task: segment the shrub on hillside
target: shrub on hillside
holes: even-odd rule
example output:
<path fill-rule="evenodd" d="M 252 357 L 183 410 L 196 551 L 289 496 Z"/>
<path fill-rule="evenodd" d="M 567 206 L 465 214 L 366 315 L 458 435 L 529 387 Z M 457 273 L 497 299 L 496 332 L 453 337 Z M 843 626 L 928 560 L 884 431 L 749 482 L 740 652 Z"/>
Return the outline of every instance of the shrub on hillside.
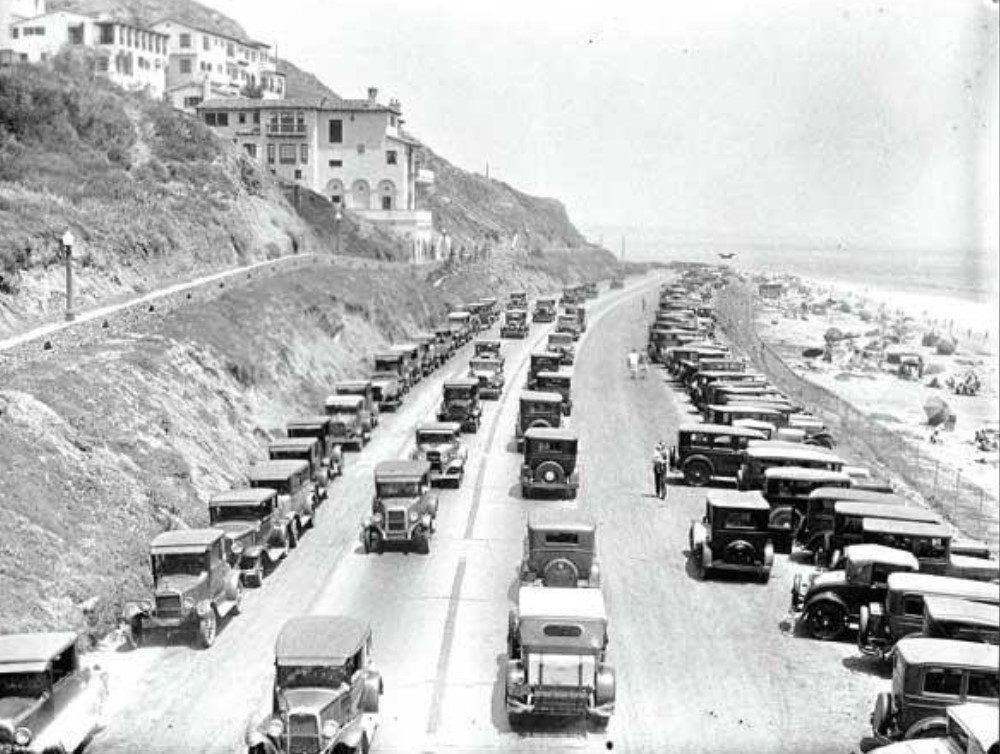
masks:
<path fill-rule="evenodd" d="M 153 130 L 156 138 L 152 146 L 155 155 L 163 161 L 186 162 L 199 160 L 210 161 L 220 155 L 220 144 L 210 129 L 195 118 L 182 115 L 165 103 L 156 103 L 150 106 L 148 113 L 153 125 Z"/>

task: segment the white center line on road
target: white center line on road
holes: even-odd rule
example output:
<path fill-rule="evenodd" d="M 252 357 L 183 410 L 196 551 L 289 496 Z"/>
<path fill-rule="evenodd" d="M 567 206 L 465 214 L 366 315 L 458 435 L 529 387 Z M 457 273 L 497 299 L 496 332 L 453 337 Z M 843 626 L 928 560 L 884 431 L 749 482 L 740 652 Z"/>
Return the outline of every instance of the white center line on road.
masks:
<path fill-rule="evenodd" d="M 453 581 L 444 629 L 443 639 L 438 660 L 432 698 L 426 731 L 428 735 L 435 735 L 440 725 L 441 719 L 441 713 L 445 692 L 452 646 L 462 585 L 465 576 L 467 560 L 463 555 L 459 560 Z"/>

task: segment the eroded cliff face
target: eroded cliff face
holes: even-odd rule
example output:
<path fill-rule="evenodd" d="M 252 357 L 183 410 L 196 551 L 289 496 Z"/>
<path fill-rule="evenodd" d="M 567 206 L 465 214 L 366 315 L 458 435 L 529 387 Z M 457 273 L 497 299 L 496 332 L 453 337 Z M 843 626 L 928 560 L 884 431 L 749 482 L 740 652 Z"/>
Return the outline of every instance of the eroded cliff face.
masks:
<path fill-rule="evenodd" d="M 7 597 L 0 605 L 0 631 L 68 626 L 100 633 L 112 625 L 122 597 L 143 594 L 148 587 L 148 541 L 163 529 L 207 524 L 206 500 L 213 492 L 241 484 L 252 460 L 265 457 L 267 440 L 279 436 L 288 417 L 317 412 L 336 380 L 367 373 L 369 354 L 382 345 L 438 323 L 449 305 L 518 288 L 533 292 L 558 289 L 567 282 L 608 276 L 615 265 L 609 254 L 582 252 L 536 258 L 503 257 L 441 277 L 441 271 L 387 264 L 356 270 L 322 265 L 256 280 L 211 301 L 191 304 L 161 317 L 120 328 L 114 324 L 94 341 L 64 346 L 0 370 L 0 591 Z"/>

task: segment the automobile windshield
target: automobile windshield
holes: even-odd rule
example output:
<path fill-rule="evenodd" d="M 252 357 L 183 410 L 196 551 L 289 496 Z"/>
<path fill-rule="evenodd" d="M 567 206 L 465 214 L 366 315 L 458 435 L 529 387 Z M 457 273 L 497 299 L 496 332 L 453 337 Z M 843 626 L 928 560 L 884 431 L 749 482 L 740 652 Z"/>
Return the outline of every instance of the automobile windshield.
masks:
<path fill-rule="evenodd" d="M 397 358 L 376 358 L 374 364 L 375 372 L 395 372 L 397 368 L 397 365 L 401 363 L 401 359 Z"/>
<path fill-rule="evenodd" d="M 257 520 L 266 514 L 266 508 L 254 505 L 226 505 L 224 506 L 212 506 L 210 509 L 210 520 L 213 524 L 226 521 L 236 521 Z"/>
<path fill-rule="evenodd" d="M 557 413 L 560 409 L 560 404 L 551 402 L 522 402 L 522 412 L 526 414 L 546 414 Z"/>
<path fill-rule="evenodd" d="M 447 400 L 464 399 L 470 399 L 474 393 L 471 387 L 463 387 L 457 388 L 449 387 L 445 389 L 445 396 Z"/>
<path fill-rule="evenodd" d="M 282 689 L 299 688 L 328 688 L 335 689 L 348 682 L 347 675 L 343 667 L 337 666 L 332 667 L 324 666 L 278 666 L 276 684 Z"/>
<path fill-rule="evenodd" d="M 415 497 L 421 495 L 421 485 L 419 481 L 378 481 L 377 488 L 379 497 L 386 498 Z"/>
<path fill-rule="evenodd" d="M 342 406 L 330 406 L 326 408 L 328 414 L 339 419 L 346 419 L 353 418 L 356 413 L 356 409 L 352 407 Z"/>
<path fill-rule="evenodd" d="M 470 361 L 470 369 L 477 370 L 494 371 L 497 365 L 494 361 L 482 359 L 474 359 Z"/>
<path fill-rule="evenodd" d="M 0 677 L 0 699 L 15 698 L 37 698 L 48 690 L 49 682 L 47 673 L 2 673 Z"/>
<path fill-rule="evenodd" d="M 173 575 L 184 575 L 197 576 L 208 571 L 207 553 L 176 553 L 153 555 L 153 562 L 154 573 L 157 577 Z"/>
<path fill-rule="evenodd" d="M 250 484 L 252 488 L 261 488 L 274 489 L 281 495 L 286 495 L 290 494 L 291 487 L 290 480 L 286 479 L 284 480 L 252 480 Z"/>
<path fill-rule="evenodd" d="M 453 434 L 449 432 L 420 432 L 417 436 L 417 442 L 421 445 L 436 445 L 450 443 L 453 438 Z"/>

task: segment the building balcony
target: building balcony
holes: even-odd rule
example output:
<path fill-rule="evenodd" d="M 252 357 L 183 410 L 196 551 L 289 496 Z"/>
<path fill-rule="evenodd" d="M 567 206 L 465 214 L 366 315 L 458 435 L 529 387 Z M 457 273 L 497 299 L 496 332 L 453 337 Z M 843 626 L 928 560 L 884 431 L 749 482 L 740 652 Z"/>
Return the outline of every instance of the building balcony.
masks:
<path fill-rule="evenodd" d="M 306 124 L 268 124 L 266 128 L 266 134 L 269 136 L 304 136 L 308 135 L 308 130 Z"/>

